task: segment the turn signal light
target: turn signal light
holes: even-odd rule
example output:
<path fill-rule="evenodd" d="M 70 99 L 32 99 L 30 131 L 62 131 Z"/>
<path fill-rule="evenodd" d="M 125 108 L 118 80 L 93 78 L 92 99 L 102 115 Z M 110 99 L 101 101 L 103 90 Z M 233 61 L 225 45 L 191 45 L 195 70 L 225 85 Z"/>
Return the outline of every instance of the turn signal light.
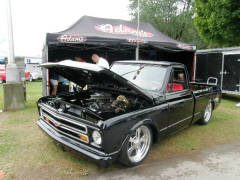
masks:
<path fill-rule="evenodd" d="M 48 122 L 50 122 L 50 119 L 46 117 L 43 118 Z"/>
<path fill-rule="evenodd" d="M 79 138 L 84 141 L 88 142 L 88 137 L 81 135 L 79 135 Z"/>

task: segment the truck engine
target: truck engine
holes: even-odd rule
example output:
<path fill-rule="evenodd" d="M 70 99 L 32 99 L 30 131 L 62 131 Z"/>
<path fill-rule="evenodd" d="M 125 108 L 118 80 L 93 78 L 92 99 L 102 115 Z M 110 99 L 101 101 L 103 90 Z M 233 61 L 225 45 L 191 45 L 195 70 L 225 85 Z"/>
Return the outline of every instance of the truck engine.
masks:
<path fill-rule="evenodd" d="M 139 97 L 134 95 L 126 95 L 118 94 L 113 92 L 109 93 L 110 92 L 90 90 L 88 91 L 84 91 L 64 93 L 46 97 L 41 99 L 42 103 L 43 103 L 55 109 L 59 112 L 72 114 L 72 115 L 88 119 L 86 115 L 87 114 L 91 116 L 91 119 L 103 119 L 113 117 L 127 112 L 131 110 L 142 108 L 148 106 L 147 102 Z"/>

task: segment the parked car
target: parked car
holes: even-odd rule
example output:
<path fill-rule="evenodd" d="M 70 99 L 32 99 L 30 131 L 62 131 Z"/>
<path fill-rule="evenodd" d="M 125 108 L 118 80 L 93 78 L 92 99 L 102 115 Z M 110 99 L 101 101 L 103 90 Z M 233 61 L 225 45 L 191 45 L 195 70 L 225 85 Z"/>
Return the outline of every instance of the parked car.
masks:
<path fill-rule="evenodd" d="M 117 160 L 128 166 L 135 166 L 140 164 L 146 157 L 150 149 L 151 144 L 178 132 L 197 122 L 204 125 L 209 123 L 213 110 L 217 108 L 221 101 L 221 91 L 218 86 L 211 84 L 189 82 L 189 78 L 187 69 L 183 64 L 170 62 L 152 61 L 118 61 L 113 63 L 110 70 L 93 64 L 85 63 L 81 63 L 68 60 L 57 63 L 47 63 L 40 66 L 55 72 L 78 85 L 79 88 L 74 88 L 74 92 L 67 92 L 40 98 L 37 103 L 40 117 L 37 121 L 38 126 L 60 145 L 74 150 L 98 161 L 101 167 L 107 167 Z"/>
<path fill-rule="evenodd" d="M 5 80 L 6 82 L 6 76 L 5 65 L 3 64 L 4 65 L 0 65 L 0 84 L 2 84 Z"/>
<path fill-rule="evenodd" d="M 6 72 L 5 65 L 0 65 L 0 84 L 4 83 L 5 81 L 6 83 Z M 38 78 L 38 76 L 37 72 L 29 73 L 31 72 L 25 72 L 25 80 L 29 81 L 33 81 Z"/>
<path fill-rule="evenodd" d="M 27 76 L 26 75 L 26 80 L 31 82 L 34 81 L 39 78 L 38 73 L 39 72 L 26 72 Z"/>
<path fill-rule="evenodd" d="M 6 83 L 6 72 L 5 63 L 4 65 L 0 65 L 0 84 L 4 83 L 5 81 Z M 28 80 L 32 77 L 31 76 L 30 72 L 25 72 L 25 79 Z"/>

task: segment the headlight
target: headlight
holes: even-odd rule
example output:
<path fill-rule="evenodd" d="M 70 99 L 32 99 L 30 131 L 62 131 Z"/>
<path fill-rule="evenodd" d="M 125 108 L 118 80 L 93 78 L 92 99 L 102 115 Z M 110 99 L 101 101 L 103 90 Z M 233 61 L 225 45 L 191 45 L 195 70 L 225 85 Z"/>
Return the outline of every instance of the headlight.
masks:
<path fill-rule="evenodd" d="M 101 134 L 97 131 L 93 131 L 92 137 L 94 142 L 99 145 L 103 142 L 102 141 Z"/>

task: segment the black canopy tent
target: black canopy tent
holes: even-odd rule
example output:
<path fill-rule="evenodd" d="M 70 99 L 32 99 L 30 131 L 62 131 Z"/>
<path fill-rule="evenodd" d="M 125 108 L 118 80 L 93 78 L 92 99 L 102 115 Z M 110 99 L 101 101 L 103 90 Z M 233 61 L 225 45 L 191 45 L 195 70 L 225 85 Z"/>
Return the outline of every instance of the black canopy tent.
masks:
<path fill-rule="evenodd" d="M 55 33 L 47 33 L 46 44 L 48 47 L 49 54 L 47 59 L 54 59 L 56 55 L 64 59 L 65 58 L 71 58 L 68 56 L 80 51 L 83 55 L 88 54 L 87 51 L 91 50 L 104 52 L 106 55 L 109 61 L 112 61 L 111 56 L 105 53 L 116 51 L 123 52 L 127 52 L 126 58 L 121 59 L 135 59 L 135 50 L 138 41 L 140 48 L 140 58 L 148 59 L 153 60 L 157 60 L 161 59 L 161 55 L 159 56 L 157 55 L 166 52 L 170 52 L 174 53 L 185 52 L 190 52 L 192 55 L 196 49 L 195 45 L 191 44 L 184 43 L 171 38 L 159 31 L 155 28 L 149 23 L 139 23 L 139 30 L 137 30 L 137 22 L 113 19 L 109 19 L 99 18 L 87 16 L 84 16 L 77 21 L 77 22 L 67 29 L 63 31 Z M 69 52 L 61 53 L 59 50 L 71 51 Z M 118 57 L 117 60 L 121 60 Z M 123 57 L 125 56 L 123 53 Z"/>
<path fill-rule="evenodd" d="M 87 62 L 92 63 L 91 58 L 92 54 L 97 54 L 107 59 L 109 63 L 118 60 L 134 60 L 136 56 L 136 48 L 139 43 L 139 59 L 148 60 L 156 60 L 180 62 L 186 65 L 190 71 L 193 70 L 196 47 L 194 44 L 190 44 L 178 41 L 167 36 L 155 28 L 149 23 L 139 23 L 139 29 L 137 22 L 128 21 L 116 19 L 111 19 L 99 18 L 87 16 L 84 16 L 70 27 L 63 31 L 55 33 L 47 33 L 46 39 L 46 43 L 43 50 L 43 62 L 50 62 L 57 58 L 61 60 L 66 59 L 74 59 L 75 54 L 80 54 Z"/>

